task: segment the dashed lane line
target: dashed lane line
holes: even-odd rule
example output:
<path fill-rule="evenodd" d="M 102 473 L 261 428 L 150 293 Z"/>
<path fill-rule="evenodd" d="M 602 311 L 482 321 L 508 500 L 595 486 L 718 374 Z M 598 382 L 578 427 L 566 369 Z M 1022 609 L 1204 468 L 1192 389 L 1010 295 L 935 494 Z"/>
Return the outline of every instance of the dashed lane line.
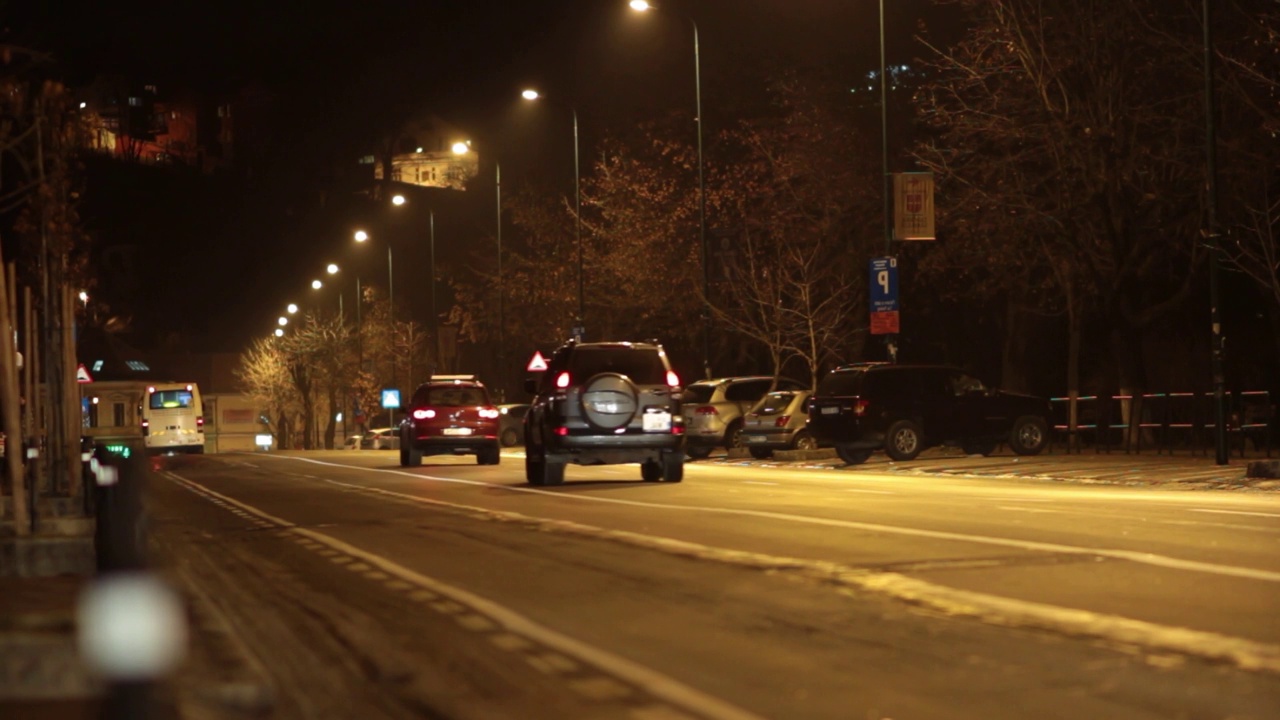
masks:
<path fill-rule="evenodd" d="M 633 708 L 630 713 L 633 718 L 686 717 L 683 711 L 708 720 L 763 720 L 756 715 L 639 664 L 557 632 L 495 602 L 464 589 L 421 574 L 380 556 L 358 548 L 328 535 L 304 528 L 252 506 L 219 493 L 173 472 L 164 472 L 164 476 L 173 482 L 229 510 L 241 512 L 283 529 L 282 533 L 311 540 L 311 547 L 327 547 L 358 560 L 345 567 L 354 571 L 371 570 L 419 589 L 408 591 L 407 598 L 431 604 L 435 610 L 454 617 L 454 621 L 470 631 L 488 636 L 495 647 L 521 652 L 526 660 L 541 670 L 564 675 L 566 687 L 591 701 L 625 699 L 635 694 L 634 688 L 675 707 L 669 708 L 650 704 Z M 581 674 L 581 664 L 596 669 L 598 673 Z M 525 639 L 526 647 L 510 642 L 509 637 Z"/>

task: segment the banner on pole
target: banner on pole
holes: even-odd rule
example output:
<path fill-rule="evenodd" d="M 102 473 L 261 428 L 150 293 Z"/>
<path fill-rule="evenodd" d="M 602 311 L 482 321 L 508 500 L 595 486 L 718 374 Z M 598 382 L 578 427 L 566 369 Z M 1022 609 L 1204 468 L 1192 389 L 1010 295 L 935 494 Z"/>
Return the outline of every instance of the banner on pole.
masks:
<path fill-rule="evenodd" d="M 893 177 L 895 213 L 893 239 L 903 241 L 936 240 L 933 197 L 934 183 L 932 173 L 895 173 Z"/>

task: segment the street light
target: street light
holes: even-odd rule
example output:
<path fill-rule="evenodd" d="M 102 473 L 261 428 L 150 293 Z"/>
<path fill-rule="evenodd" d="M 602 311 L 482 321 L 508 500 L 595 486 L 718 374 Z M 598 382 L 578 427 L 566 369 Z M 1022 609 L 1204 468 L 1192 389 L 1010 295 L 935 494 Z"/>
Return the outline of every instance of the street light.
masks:
<path fill-rule="evenodd" d="M 435 373 L 435 364 L 440 344 L 438 338 L 435 283 L 434 224 L 434 209 L 429 207 L 429 268 L 430 336 L 436 347 L 431 354 L 432 367 L 429 375 Z M 403 195 L 395 195 L 392 199 L 393 205 L 400 206 L 406 204 L 407 200 Z"/>
<path fill-rule="evenodd" d="M 504 378 L 504 301 L 502 271 L 502 239 L 501 235 L 502 219 L 501 186 L 500 164 L 495 160 L 496 226 L 497 264 L 498 317 L 497 326 L 498 345 L 497 352 L 498 358 L 499 378 Z M 452 149 L 455 155 L 464 155 L 471 151 L 471 141 L 460 141 L 453 144 Z M 499 391 L 500 397 L 505 395 L 504 385 L 499 385 Z"/>
<path fill-rule="evenodd" d="M 289 321 L 287 317 L 282 316 L 278 318 L 278 325 L 282 326 L 282 327 L 287 325 Z"/>
<path fill-rule="evenodd" d="M 699 238 L 702 264 L 704 304 L 703 311 L 703 368 L 706 379 L 711 379 L 710 352 L 710 333 L 711 323 L 709 281 L 709 258 L 706 235 L 706 212 L 703 151 L 703 119 L 701 107 L 699 34 L 697 24 L 691 17 L 685 16 L 693 30 L 693 41 L 695 76 L 695 122 L 697 133 L 697 152 L 699 207 Z M 629 7 L 638 12 L 645 12 L 656 7 L 645 0 L 630 0 Z"/>
<path fill-rule="evenodd" d="M 578 310 L 573 332 L 576 339 L 581 340 L 584 329 L 584 282 L 583 249 L 581 231 L 581 206 L 580 183 L 579 137 L 578 116 L 575 107 L 570 107 L 573 123 L 574 157 L 575 219 L 575 237 L 577 249 L 578 278 Z M 536 101 L 542 97 L 536 89 L 525 89 L 521 94 L 524 99 L 530 101 Z"/>

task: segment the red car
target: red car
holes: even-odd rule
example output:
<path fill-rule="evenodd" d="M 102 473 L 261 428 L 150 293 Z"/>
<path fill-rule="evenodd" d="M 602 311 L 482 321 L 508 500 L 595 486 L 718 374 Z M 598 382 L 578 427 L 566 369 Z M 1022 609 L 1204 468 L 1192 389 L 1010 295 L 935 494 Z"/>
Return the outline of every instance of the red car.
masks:
<path fill-rule="evenodd" d="M 405 418 L 400 425 L 400 466 L 419 466 L 424 455 L 452 454 L 457 455 L 475 454 L 479 465 L 497 465 L 500 461 L 500 411 L 490 400 L 486 387 L 472 375 L 456 376 L 435 375 L 430 381 L 419 386 L 414 393 Z"/>

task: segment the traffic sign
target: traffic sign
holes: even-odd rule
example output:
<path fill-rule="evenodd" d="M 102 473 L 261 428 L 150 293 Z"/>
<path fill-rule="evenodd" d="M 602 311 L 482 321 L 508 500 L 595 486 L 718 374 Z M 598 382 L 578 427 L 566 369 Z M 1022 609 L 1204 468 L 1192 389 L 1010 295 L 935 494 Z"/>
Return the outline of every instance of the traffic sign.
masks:
<path fill-rule="evenodd" d="M 77 370 L 77 383 L 87 383 L 94 382 L 88 370 L 84 364 L 79 364 Z"/>
<path fill-rule="evenodd" d="M 400 398 L 400 389 L 381 389 L 381 404 L 384 409 L 392 409 L 401 407 Z"/>
<path fill-rule="evenodd" d="M 541 353 L 540 351 L 536 351 L 527 365 L 526 370 L 530 372 L 538 372 L 547 370 L 547 361 Z"/>
<path fill-rule="evenodd" d="M 870 329 L 871 334 L 897 334 L 899 330 L 899 307 L 897 261 L 895 257 L 870 258 L 869 265 L 869 295 Z"/>

